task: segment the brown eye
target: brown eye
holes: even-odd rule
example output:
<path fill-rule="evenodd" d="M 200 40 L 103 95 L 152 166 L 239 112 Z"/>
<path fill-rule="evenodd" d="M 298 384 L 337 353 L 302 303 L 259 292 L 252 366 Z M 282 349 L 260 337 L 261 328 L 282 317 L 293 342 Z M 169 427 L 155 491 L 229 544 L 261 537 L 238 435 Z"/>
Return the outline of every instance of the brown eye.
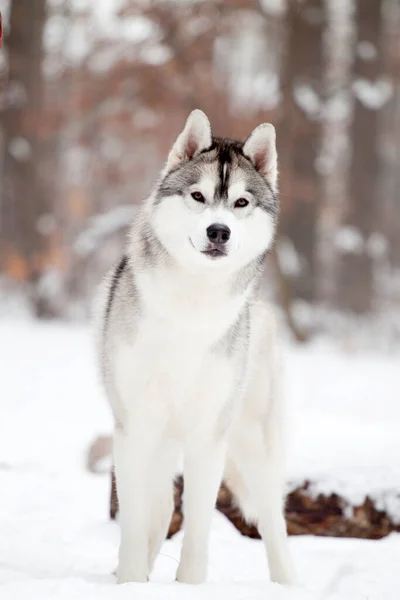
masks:
<path fill-rule="evenodd" d="M 204 196 L 198 191 L 191 193 L 192 198 L 198 202 L 204 203 L 205 201 Z"/>
<path fill-rule="evenodd" d="M 237 208 L 241 208 L 245 207 L 250 203 L 244 198 L 240 198 L 235 202 L 234 207 Z"/>

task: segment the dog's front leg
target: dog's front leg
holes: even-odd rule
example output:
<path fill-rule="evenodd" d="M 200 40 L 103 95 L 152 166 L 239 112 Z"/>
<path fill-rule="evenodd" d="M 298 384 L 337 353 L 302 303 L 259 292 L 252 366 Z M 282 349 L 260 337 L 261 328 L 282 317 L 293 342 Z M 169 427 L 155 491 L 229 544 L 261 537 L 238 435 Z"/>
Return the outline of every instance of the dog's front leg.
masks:
<path fill-rule="evenodd" d="M 147 582 L 149 573 L 148 555 L 149 551 L 149 508 L 148 487 L 146 483 L 151 453 L 154 449 L 154 437 L 148 430 L 144 436 L 145 428 L 124 426 L 124 429 L 117 429 L 114 436 L 114 460 L 118 495 L 121 536 L 117 574 L 117 583 L 132 582 Z"/>
<path fill-rule="evenodd" d="M 177 581 L 185 583 L 197 584 L 205 581 L 207 574 L 208 550 L 208 541 L 213 511 L 222 477 L 225 457 L 225 442 L 210 441 L 206 443 L 193 443 L 187 450 L 184 467 L 184 537 L 181 555 L 180 565 L 177 572 Z"/>

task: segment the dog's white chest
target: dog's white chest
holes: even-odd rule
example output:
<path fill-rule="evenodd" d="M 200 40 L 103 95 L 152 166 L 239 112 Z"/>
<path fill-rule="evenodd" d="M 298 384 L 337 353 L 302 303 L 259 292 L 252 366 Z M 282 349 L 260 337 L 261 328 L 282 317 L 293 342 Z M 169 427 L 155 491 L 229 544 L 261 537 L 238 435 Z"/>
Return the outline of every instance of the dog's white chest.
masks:
<path fill-rule="evenodd" d="M 131 343 L 119 339 L 115 348 L 113 369 L 119 394 L 125 401 L 127 411 L 132 414 L 138 413 L 154 420 L 172 424 L 177 430 L 188 431 L 195 425 L 205 421 L 213 422 L 232 397 L 235 385 L 235 367 L 230 357 L 214 349 L 238 317 L 243 300 L 229 297 L 218 285 L 205 287 L 194 280 L 168 278 L 163 273 L 157 278 L 141 274 L 137 279 L 142 299 L 142 312 L 138 318 Z"/>
<path fill-rule="evenodd" d="M 120 397 L 125 399 L 125 409 L 134 419 L 136 415 L 145 416 L 154 421 L 163 422 L 177 434 L 197 426 L 201 426 L 201 422 L 213 421 L 233 395 L 235 374 L 233 366 L 228 359 L 213 352 L 201 338 L 181 329 L 177 329 L 156 320 L 144 319 L 140 324 L 133 343 L 120 342 L 116 349 L 114 367 L 115 379 Z"/>

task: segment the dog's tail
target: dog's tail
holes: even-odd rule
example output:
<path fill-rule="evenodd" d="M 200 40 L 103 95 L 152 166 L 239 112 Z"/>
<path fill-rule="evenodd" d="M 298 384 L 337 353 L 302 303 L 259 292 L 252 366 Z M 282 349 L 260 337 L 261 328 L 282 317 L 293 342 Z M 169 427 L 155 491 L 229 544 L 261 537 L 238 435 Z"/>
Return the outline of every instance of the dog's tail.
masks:
<path fill-rule="evenodd" d="M 90 472 L 98 474 L 109 473 L 112 468 L 112 440 L 111 436 L 98 436 L 91 444 L 88 450 L 86 460 L 86 467 Z"/>

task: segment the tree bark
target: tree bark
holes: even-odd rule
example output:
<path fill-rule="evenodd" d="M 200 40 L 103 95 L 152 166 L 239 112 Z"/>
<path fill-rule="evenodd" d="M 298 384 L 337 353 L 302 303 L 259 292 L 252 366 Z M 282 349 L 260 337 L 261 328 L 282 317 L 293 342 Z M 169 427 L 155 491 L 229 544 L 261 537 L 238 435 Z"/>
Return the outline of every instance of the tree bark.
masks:
<path fill-rule="evenodd" d="M 400 180 L 400 171 L 399 167 L 400 161 L 400 0 L 388 0 L 384 13 L 383 58 L 385 65 L 384 71 L 392 87 L 392 96 L 384 108 L 382 133 L 383 161 L 383 171 L 380 204 L 382 208 L 382 229 L 388 243 L 388 256 L 391 267 L 400 268 L 400 219 L 395 217 L 398 211 Z"/>
<path fill-rule="evenodd" d="M 48 242 L 45 223 L 41 217 L 48 217 L 51 211 L 41 170 L 44 85 L 42 71 L 43 48 L 42 44 L 43 32 L 46 15 L 46 0 L 25 0 L 12 3 L 10 22 L 10 33 L 7 40 L 9 73 L 9 79 L 7 93 L 7 103 L 1 115 L 3 138 L 2 186 L 0 208 L 0 270 L 9 282 L 25 287 L 34 312 L 38 315 L 48 312 L 37 286 L 44 267 L 48 262 Z"/>
<path fill-rule="evenodd" d="M 300 298 L 311 302 L 315 300 L 316 288 L 315 252 L 318 209 L 321 191 L 321 178 L 317 168 L 317 162 L 321 141 L 321 131 L 320 110 L 322 101 L 323 63 L 323 36 L 326 20 L 325 3 L 321 0 L 306 0 L 301 3 L 291 0 L 289 4 L 287 18 L 287 48 L 283 76 L 284 109 L 278 133 L 278 147 L 280 159 L 281 183 L 281 203 L 282 209 L 280 234 L 291 241 L 297 254 L 300 270 L 288 277 L 287 287 L 291 289 L 290 295 L 293 299 Z"/>
<path fill-rule="evenodd" d="M 380 31 L 382 8 L 382 0 L 357 0 L 356 13 L 357 30 L 353 88 L 354 92 L 354 112 L 351 130 L 352 154 L 350 172 L 349 206 L 344 224 L 350 237 L 350 246 L 343 253 L 340 270 L 338 306 L 343 309 L 352 311 L 359 314 L 366 313 L 374 308 L 373 259 L 368 249 L 368 239 L 379 228 L 378 197 L 380 166 L 378 137 L 379 131 L 379 110 L 368 97 L 368 90 L 372 90 L 379 80 L 382 73 L 382 64 L 380 46 Z"/>

